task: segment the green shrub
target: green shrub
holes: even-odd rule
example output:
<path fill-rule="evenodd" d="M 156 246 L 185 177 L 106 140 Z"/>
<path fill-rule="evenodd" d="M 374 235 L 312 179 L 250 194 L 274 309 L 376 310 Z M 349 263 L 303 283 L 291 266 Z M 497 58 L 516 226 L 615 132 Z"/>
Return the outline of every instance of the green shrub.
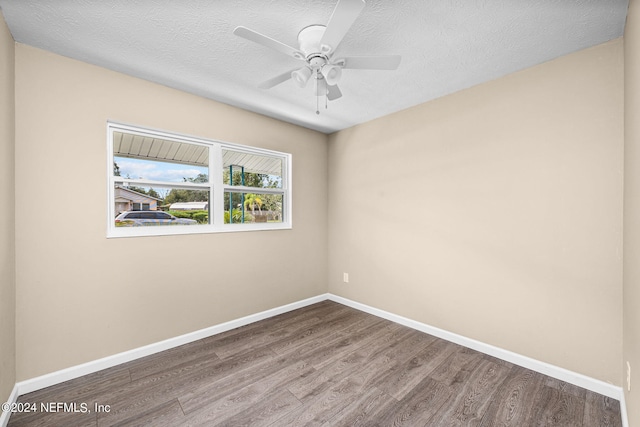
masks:
<path fill-rule="evenodd" d="M 238 223 L 242 222 L 242 211 L 239 209 L 233 209 L 232 212 L 233 218 L 232 216 L 233 222 L 234 223 Z M 229 211 L 225 211 L 224 214 L 224 221 L 226 224 L 230 223 L 230 216 Z"/>
<path fill-rule="evenodd" d="M 192 217 L 192 211 L 181 211 L 169 210 L 168 213 L 178 218 L 182 218 L 191 219 Z"/>
<path fill-rule="evenodd" d="M 205 210 L 177 211 L 175 210 L 170 210 L 168 213 L 178 218 L 183 218 L 196 220 L 199 224 L 207 224 L 208 222 L 209 212 Z"/>
<path fill-rule="evenodd" d="M 196 220 L 198 223 L 203 224 L 207 224 L 209 215 L 207 211 L 197 211 L 192 214 L 192 219 Z"/>

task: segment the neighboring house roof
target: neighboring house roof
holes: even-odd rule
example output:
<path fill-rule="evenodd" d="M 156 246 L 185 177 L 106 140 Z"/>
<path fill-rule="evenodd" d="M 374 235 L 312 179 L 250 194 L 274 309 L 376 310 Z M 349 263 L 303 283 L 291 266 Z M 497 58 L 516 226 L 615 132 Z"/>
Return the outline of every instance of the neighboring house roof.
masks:
<path fill-rule="evenodd" d="M 118 199 L 118 198 L 135 201 L 145 200 L 154 200 L 160 203 L 162 200 L 143 193 L 138 192 L 121 186 L 115 186 L 116 191 L 115 198 Z"/>
<path fill-rule="evenodd" d="M 177 202 L 179 203 L 174 203 L 170 205 L 170 210 L 208 210 L 208 202 Z"/>

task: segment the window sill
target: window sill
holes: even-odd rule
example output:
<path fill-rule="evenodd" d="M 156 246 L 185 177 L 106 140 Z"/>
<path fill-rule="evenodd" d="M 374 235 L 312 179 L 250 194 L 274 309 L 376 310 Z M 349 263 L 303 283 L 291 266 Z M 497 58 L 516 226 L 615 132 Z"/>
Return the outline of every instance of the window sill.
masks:
<path fill-rule="evenodd" d="M 225 224 L 221 226 L 207 225 L 166 226 L 130 227 L 126 227 L 111 229 L 107 230 L 107 238 L 145 237 L 148 236 L 166 236 L 181 235 L 204 234 L 229 233 L 235 232 L 285 230 L 292 229 L 291 223 L 260 223 L 256 224 L 250 223 L 248 224 Z"/>

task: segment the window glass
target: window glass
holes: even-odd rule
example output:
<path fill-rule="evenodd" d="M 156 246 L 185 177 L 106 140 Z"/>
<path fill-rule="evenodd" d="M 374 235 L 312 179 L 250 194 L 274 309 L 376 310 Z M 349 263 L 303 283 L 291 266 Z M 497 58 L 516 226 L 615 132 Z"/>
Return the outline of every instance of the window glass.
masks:
<path fill-rule="evenodd" d="M 114 212 L 116 217 L 126 211 L 163 211 L 168 213 L 160 215 L 152 215 L 151 218 L 158 218 L 167 219 L 172 215 L 179 218 L 192 219 L 198 224 L 209 224 L 210 219 L 209 202 L 209 191 L 180 188 L 158 187 L 145 187 L 115 183 L 114 188 Z M 157 223 L 157 225 L 177 225 L 171 224 Z"/>
<path fill-rule="evenodd" d="M 114 152 L 114 175 L 136 179 L 169 182 L 195 182 L 204 183 L 208 182 L 209 170 L 208 166 L 209 154 L 209 147 L 190 143 L 185 143 L 154 137 L 148 137 L 118 132 L 114 132 L 113 148 Z"/>
<path fill-rule="evenodd" d="M 283 220 L 283 196 L 279 194 L 261 194 L 249 193 L 225 192 L 225 223 L 281 223 Z M 233 207 L 230 215 L 229 204 Z"/>
<path fill-rule="evenodd" d="M 223 149 L 223 183 L 227 185 L 255 187 L 258 188 L 282 188 L 283 184 L 282 180 L 283 176 L 283 159 L 278 157 L 253 154 L 229 149 Z"/>

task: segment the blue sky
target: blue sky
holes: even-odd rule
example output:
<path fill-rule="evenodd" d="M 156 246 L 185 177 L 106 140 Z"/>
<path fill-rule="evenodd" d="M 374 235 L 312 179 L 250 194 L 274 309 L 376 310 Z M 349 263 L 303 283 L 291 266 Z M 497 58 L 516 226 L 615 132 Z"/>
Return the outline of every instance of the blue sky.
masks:
<path fill-rule="evenodd" d="M 191 165 L 187 165 L 145 160 L 134 159 L 130 158 L 114 157 L 116 163 L 120 169 L 120 175 L 123 177 L 128 177 L 136 179 L 143 179 L 172 182 L 183 182 L 185 178 L 195 178 L 198 174 L 203 173 L 208 175 L 208 168 Z"/>

